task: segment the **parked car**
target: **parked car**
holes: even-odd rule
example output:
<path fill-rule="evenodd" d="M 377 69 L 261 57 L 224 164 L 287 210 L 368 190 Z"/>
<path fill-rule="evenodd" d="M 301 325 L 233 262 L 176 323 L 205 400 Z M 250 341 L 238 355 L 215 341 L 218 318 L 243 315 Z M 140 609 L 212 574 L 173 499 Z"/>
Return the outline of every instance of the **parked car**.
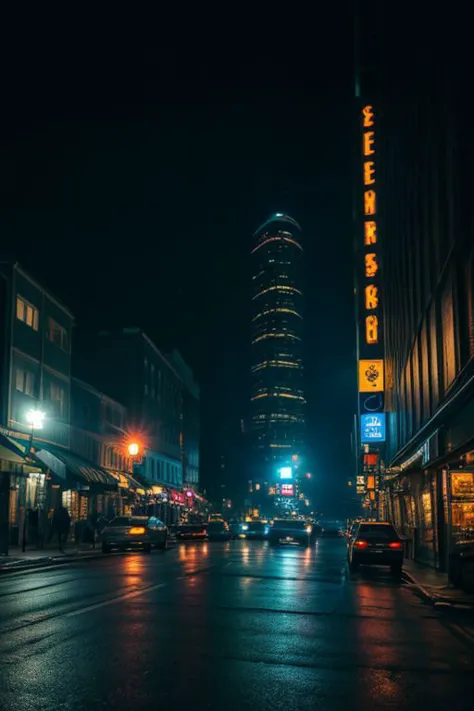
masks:
<path fill-rule="evenodd" d="M 263 521 L 250 521 L 242 524 L 240 537 L 253 540 L 265 540 L 269 537 L 270 527 L 268 523 Z"/>
<path fill-rule="evenodd" d="M 355 571 L 361 565 L 384 565 L 389 566 L 394 574 L 401 575 L 404 553 L 402 540 L 391 523 L 360 522 L 348 540 L 347 549 L 347 554 L 350 571 Z"/>
<path fill-rule="evenodd" d="M 323 536 L 332 537 L 338 537 L 344 535 L 344 528 L 341 522 L 337 521 L 323 521 L 319 522 L 320 530 L 319 535 Z"/>
<path fill-rule="evenodd" d="M 204 524 L 182 524 L 177 527 L 176 532 L 176 538 L 178 541 L 189 540 L 205 540 L 207 537 L 207 526 Z"/>
<path fill-rule="evenodd" d="M 269 532 L 269 539 L 270 545 L 289 544 L 295 544 L 307 546 L 311 544 L 313 533 L 313 527 L 305 521 L 300 519 L 282 519 L 280 520 L 275 520 Z"/>
<path fill-rule="evenodd" d="M 168 539 L 168 530 L 165 524 L 155 517 L 139 516 L 123 516 L 114 518 L 110 521 L 103 531 L 102 536 L 102 553 L 110 553 L 113 549 L 124 550 L 134 548 L 140 549 L 146 552 L 151 552 L 152 547 L 163 549 L 167 549 Z"/>
<path fill-rule="evenodd" d="M 450 554 L 449 559 L 448 577 L 450 582 L 457 587 L 464 589 L 467 592 L 474 592 L 474 540 L 468 540 L 466 541 L 458 542 Z"/>
<path fill-rule="evenodd" d="M 242 532 L 243 522 L 239 521 L 230 521 L 229 523 L 229 527 L 232 538 L 238 538 L 241 536 Z"/>
<path fill-rule="evenodd" d="M 207 533 L 209 541 L 227 541 L 231 539 L 231 534 L 228 523 L 223 520 L 212 520 L 207 525 Z"/>

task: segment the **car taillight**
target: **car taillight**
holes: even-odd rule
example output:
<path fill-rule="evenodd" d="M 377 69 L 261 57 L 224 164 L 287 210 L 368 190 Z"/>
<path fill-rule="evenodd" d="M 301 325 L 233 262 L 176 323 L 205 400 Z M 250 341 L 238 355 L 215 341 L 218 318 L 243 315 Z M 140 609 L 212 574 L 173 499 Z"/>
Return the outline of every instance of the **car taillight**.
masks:
<path fill-rule="evenodd" d="M 129 535 L 141 535 L 145 534 L 146 530 L 145 527 L 133 527 L 129 529 Z"/>
<path fill-rule="evenodd" d="M 390 542 L 389 544 L 389 548 L 394 549 L 401 549 L 402 547 L 402 543 L 399 541 L 395 541 L 397 542 Z"/>
<path fill-rule="evenodd" d="M 363 540 L 356 540 L 354 543 L 355 547 L 362 548 L 364 548 L 368 546 L 368 542 Z"/>

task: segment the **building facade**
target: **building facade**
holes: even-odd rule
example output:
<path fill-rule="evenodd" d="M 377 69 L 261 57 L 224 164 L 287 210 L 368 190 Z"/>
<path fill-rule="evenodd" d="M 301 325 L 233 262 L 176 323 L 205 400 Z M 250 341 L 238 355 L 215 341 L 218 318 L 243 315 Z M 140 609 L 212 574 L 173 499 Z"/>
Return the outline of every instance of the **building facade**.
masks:
<path fill-rule="evenodd" d="M 200 443 L 200 390 L 191 369 L 185 362 L 179 352 L 175 350 L 167 355 L 167 359 L 173 366 L 179 374 L 183 384 L 182 434 L 180 445 L 183 470 L 183 482 L 185 486 L 197 491 L 199 483 Z"/>
<path fill-rule="evenodd" d="M 305 404 L 303 380 L 303 306 L 301 229 L 296 221 L 289 216 L 278 213 L 261 225 L 254 235 L 254 246 L 252 250 L 252 311 L 251 432 L 254 467 L 253 478 L 271 478 L 279 464 L 303 453 L 305 437 Z"/>
<path fill-rule="evenodd" d="M 66 307 L 14 262 L 2 262 L 0 266 L 0 319 L 1 435 L 6 445 L 5 458 L 1 459 L 2 478 L 4 487 L 2 517 L 5 544 L 21 542 L 25 532 L 26 511 L 39 506 L 43 512 L 56 505 L 60 488 L 58 482 L 48 479 L 42 464 L 32 453 L 50 445 L 68 448 L 70 443 L 71 357 L 71 338 L 74 318 Z"/>
<path fill-rule="evenodd" d="M 370 106 L 377 125 L 375 140 L 369 139 L 363 145 L 373 151 L 362 158 L 377 166 L 378 175 L 360 172 L 360 184 L 368 177 L 376 177 L 378 244 L 369 246 L 379 257 L 382 310 L 381 334 L 384 342 L 384 404 L 386 432 L 379 508 L 383 516 L 392 519 L 411 542 L 412 555 L 440 569 L 446 569 L 450 552 L 458 541 L 474 537 L 474 213 L 472 198 L 473 140 L 465 105 L 462 42 L 455 49 L 447 40 L 441 45 L 420 31 L 415 15 L 409 28 L 393 26 L 397 18 L 370 19 L 370 37 L 383 37 L 384 55 L 375 64 L 380 69 L 362 89 L 363 105 Z M 413 40 L 420 54 L 404 55 L 400 48 Z"/>
<path fill-rule="evenodd" d="M 181 454 L 183 402 L 183 383 L 177 372 L 151 340 L 139 328 L 126 328 L 114 331 L 103 331 L 96 336 L 83 338 L 80 361 L 78 360 L 78 372 L 84 373 L 85 379 L 108 393 L 127 408 L 130 431 L 142 445 L 144 455 L 139 466 L 140 473 L 152 484 L 162 484 L 183 487 L 183 470 Z"/>

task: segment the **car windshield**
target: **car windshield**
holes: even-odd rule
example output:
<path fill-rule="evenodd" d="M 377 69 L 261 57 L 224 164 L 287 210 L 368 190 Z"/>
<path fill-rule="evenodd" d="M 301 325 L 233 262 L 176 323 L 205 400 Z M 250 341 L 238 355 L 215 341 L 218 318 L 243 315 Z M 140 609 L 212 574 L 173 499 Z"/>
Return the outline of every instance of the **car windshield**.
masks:
<path fill-rule="evenodd" d="M 300 520 L 278 520 L 274 522 L 274 528 L 280 528 L 296 530 L 300 530 L 305 528 L 305 522 Z"/>
<path fill-rule="evenodd" d="M 367 536 L 366 537 L 386 539 L 390 539 L 399 538 L 394 528 L 390 525 L 362 524 L 359 529 L 358 535 L 361 537 Z"/>
<path fill-rule="evenodd" d="M 110 527 L 115 527 L 138 526 L 146 526 L 148 522 L 148 518 L 137 518 L 121 517 L 117 517 L 111 521 L 108 525 Z"/>

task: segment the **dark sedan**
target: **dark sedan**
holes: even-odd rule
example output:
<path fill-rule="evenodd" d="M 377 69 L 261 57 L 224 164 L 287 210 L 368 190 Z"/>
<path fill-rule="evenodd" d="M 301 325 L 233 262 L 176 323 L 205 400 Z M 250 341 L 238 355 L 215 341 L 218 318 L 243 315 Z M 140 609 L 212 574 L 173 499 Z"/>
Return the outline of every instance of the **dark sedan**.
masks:
<path fill-rule="evenodd" d="M 168 530 L 165 524 L 155 517 L 139 516 L 121 516 L 113 519 L 105 528 L 102 535 L 102 553 L 109 553 L 114 549 L 124 550 L 129 549 L 140 549 L 146 552 L 151 552 L 152 547 L 166 549 L 168 544 Z"/>
<path fill-rule="evenodd" d="M 348 561 L 350 570 L 355 571 L 361 565 L 378 565 L 389 566 L 394 574 L 398 576 L 401 574 L 403 562 L 403 544 L 395 528 L 390 523 L 360 522 L 348 540 Z"/>
<path fill-rule="evenodd" d="M 231 534 L 228 523 L 222 520 L 216 520 L 210 521 L 207 525 L 207 533 L 209 541 L 227 541 L 231 539 Z"/>
<path fill-rule="evenodd" d="M 240 537 L 243 538 L 255 540 L 266 540 L 269 535 L 270 527 L 268 523 L 259 521 L 250 521 L 242 524 Z"/>
<path fill-rule="evenodd" d="M 203 524 L 184 524 L 179 526 L 176 531 L 176 539 L 180 541 L 191 540 L 196 541 L 201 540 L 205 540 L 207 537 L 207 527 Z"/>
<path fill-rule="evenodd" d="M 273 525 L 270 530 L 269 535 L 269 539 L 270 545 L 289 544 L 295 544 L 307 546 L 311 545 L 313 533 L 313 527 L 304 520 L 284 519 L 279 520 L 275 520 Z"/>

